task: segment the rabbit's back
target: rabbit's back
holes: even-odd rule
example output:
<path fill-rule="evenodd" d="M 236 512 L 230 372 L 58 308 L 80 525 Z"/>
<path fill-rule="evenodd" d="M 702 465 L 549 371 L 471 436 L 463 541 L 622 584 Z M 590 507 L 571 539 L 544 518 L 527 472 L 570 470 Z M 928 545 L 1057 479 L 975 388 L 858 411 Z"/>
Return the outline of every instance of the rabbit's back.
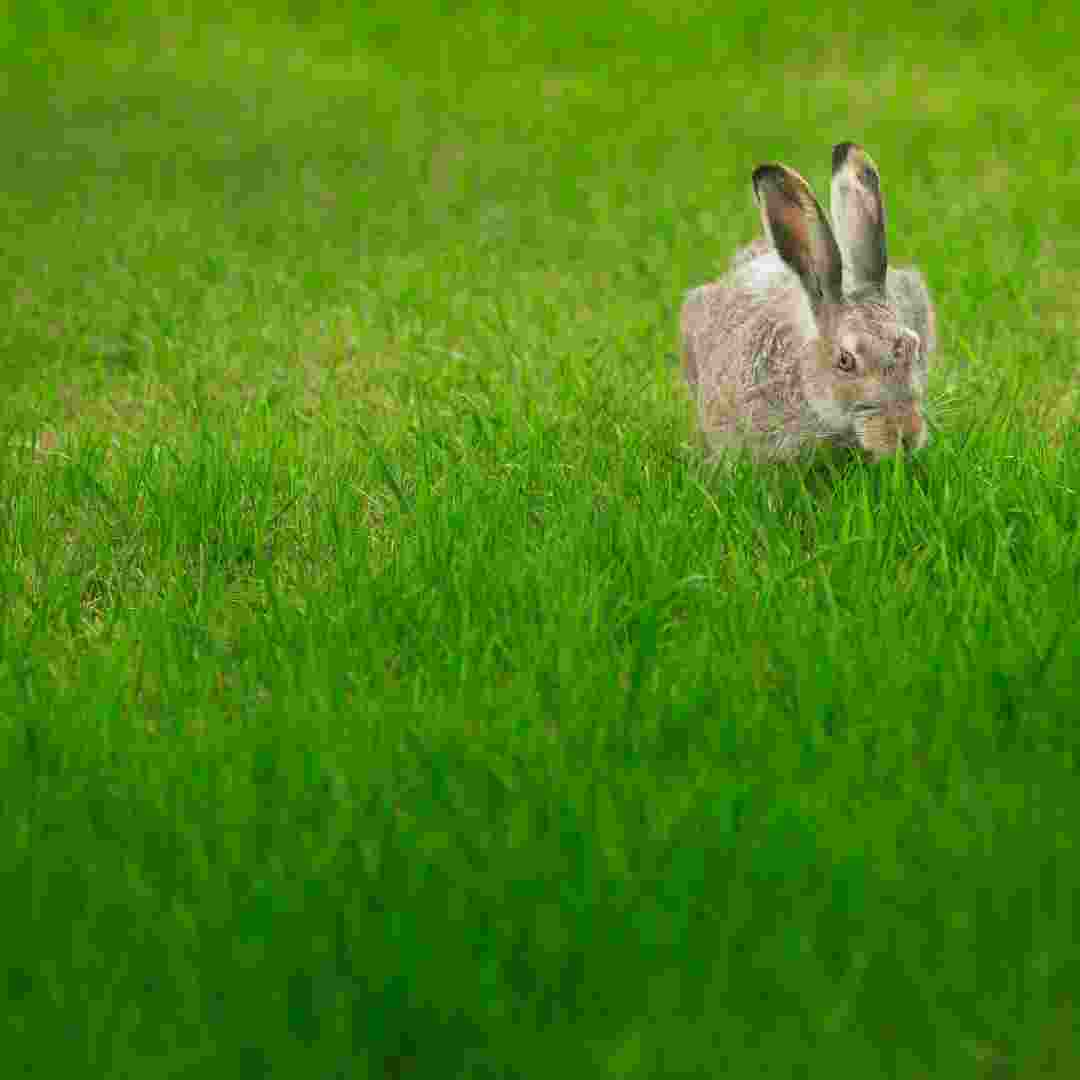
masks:
<path fill-rule="evenodd" d="M 697 401 L 703 433 L 710 442 L 726 444 L 760 436 L 777 437 L 777 416 L 802 414 L 796 353 L 814 336 L 812 317 L 799 281 L 772 247 L 759 241 L 736 253 L 728 273 L 716 281 L 691 290 L 686 296 L 681 315 L 685 377 Z"/>
<path fill-rule="evenodd" d="M 797 336 L 805 338 L 812 335 L 812 326 L 807 326 L 808 312 L 797 278 L 769 246 L 754 244 L 735 253 L 730 270 L 721 278 L 688 291 L 682 308 L 681 323 L 687 380 L 692 387 L 698 385 L 703 377 L 715 377 L 721 373 L 748 378 L 751 385 L 776 360 L 783 344 Z"/>

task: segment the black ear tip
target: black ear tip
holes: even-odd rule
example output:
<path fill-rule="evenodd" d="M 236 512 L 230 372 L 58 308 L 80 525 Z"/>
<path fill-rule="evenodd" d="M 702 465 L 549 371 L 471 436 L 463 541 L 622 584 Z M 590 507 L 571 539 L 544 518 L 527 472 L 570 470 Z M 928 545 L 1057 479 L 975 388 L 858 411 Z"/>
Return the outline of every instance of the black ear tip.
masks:
<path fill-rule="evenodd" d="M 756 195 L 760 193 L 760 188 L 762 183 L 771 179 L 774 180 L 783 173 L 782 167 L 774 163 L 759 164 L 753 171 L 752 176 L 752 184 Z"/>
<path fill-rule="evenodd" d="M 857 144 L 849 141 L 845 141 L 835 145 L 832 152 L 832 171 L 834 175 L 843 165 L 852 151 L 858 149 Z"/>

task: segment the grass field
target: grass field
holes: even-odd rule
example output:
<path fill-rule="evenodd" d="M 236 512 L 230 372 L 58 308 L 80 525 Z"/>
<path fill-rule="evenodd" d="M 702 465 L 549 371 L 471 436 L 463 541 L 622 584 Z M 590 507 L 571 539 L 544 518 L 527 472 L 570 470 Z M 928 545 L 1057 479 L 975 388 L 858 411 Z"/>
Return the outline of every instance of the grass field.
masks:
<path fill-rule="evenodd" d="M 229 16 L 209 5 L 12 6 L 0 41 L 0 885 L 4 1074 L 87 1077 L 591 1077 L 1080 1077 L 1080 433 L 1080 91 L 1072 4 L 905 8 L 876 9 L 603 5 L 338 4 L 301 17 L 283 3 Z M 932 377 L 937 436 L 917 461 L 714 473 L 701 460 L 677 357 L 680 298 L 758 231 L 748 179 L 758 161 L 785 160 L 825 192 L 832 143 L 858 139 L 881 165 L 894 262 L 919 261 L 938 300 L 942 345 Z"/>

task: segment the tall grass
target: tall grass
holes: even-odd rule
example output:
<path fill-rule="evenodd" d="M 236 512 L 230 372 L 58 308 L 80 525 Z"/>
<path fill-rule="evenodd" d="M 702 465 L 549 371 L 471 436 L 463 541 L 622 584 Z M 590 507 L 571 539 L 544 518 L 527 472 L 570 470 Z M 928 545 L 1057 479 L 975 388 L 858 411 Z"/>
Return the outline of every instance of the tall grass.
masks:
<path fill-rule="evenodd" d="M 813 12 L 601 5 L 580 9 L 351 5 L 239 11 L 54 4 L 7 20 L 0 280 L 0 821 L 6 1003 L 0 1047 L 12 1075 L 233 1076 L 1073 1076 L 1077 1070 L 1077 667 L 1080 662 L 1080 448 L 1076 428 L 1078 174 L 1069 8 L 895 9 L 887 26 L 842 4 Z M 830 144 L 859 138 L 882 166 L 894 260 L 922 264 L 940 305 L 942 348 L 932 379 L 938 432 L 918 459 L 777 470 L 703 463 L 678 369 L 675 317 L 683 290 L 710 277 L 757 228 L 746 187 L 755 162 L 779 157 L 824 188 Z"/>

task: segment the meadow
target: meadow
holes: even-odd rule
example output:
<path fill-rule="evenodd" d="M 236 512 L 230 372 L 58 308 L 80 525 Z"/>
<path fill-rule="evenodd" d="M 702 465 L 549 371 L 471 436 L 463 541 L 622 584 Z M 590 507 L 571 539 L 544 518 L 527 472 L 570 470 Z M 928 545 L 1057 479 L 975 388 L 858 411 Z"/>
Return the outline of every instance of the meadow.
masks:
<path fill-rule="evenodd" d="M 1080 1074 L 1080 602 L 1080 90 L 1072 4 L 936 6 L 618 4 L 266 3 L 254 12 L 207 5 L 53 3 L 8 7 L 0 41 L 0 598 L 0 1049 L 7 1076 L 416 1078 L 423 1077 L 1074 1077 Z M 748 177 L 759 161 L 784 160 L 826 193 L 832 143 L 860 140 L 881 166 L 893 262 L 919 262 L 937 300 L 942 340 L 931 379 L 935 439 L 918 458 L 806 468 L 711 467 L 700 452 L 678 358 L 678 305 L 759 230 Z"/>

